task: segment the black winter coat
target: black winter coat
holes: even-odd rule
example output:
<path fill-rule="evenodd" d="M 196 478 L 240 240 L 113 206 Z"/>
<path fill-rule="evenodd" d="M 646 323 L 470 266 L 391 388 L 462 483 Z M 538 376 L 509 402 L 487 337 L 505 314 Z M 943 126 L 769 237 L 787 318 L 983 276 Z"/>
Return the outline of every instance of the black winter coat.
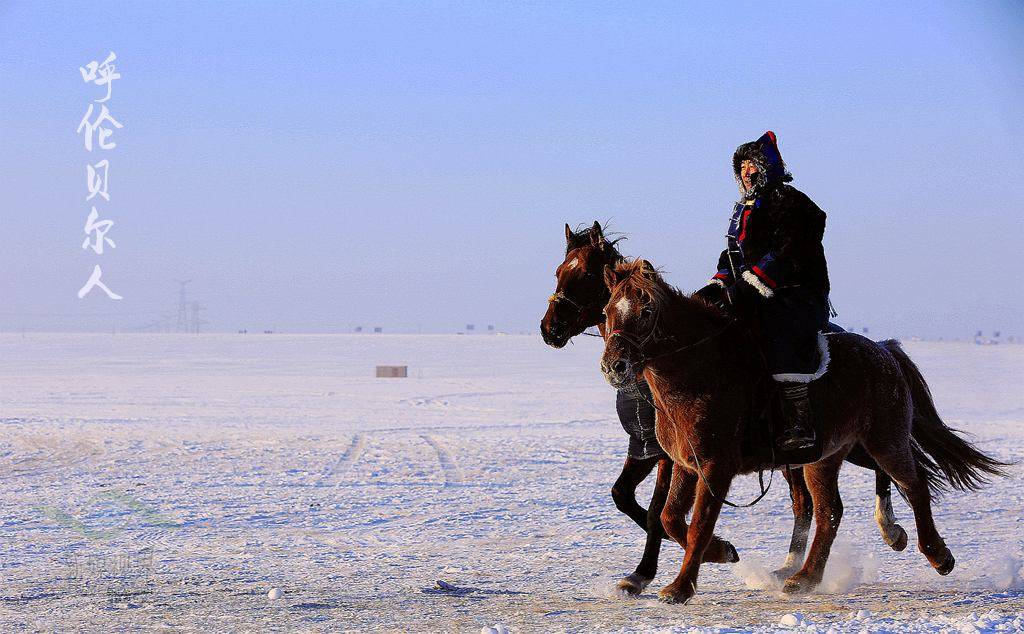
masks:
<path fill-rule="evenodd" d="M 802 192 L 787 183 L 793 178 L 786 172 L 773 133 L 769 132 L 757 140 L 739 147 L 734 156 L 734 170 L 739 183 L 739 166 L 743 159 L 753 160 L 759 167 L 758 182 L 745 195 L 745 199 L 735 205 L 728 232 L 728 246 L 720 256 L 718 270 L 712 281 L 727 286 L 744 282 L 755 288 L 765 297 L 772 297 L 776 289 L 800 285 L 824 295 L 829 294 L 830 286 L 822 242 L 827 215 Z"/>

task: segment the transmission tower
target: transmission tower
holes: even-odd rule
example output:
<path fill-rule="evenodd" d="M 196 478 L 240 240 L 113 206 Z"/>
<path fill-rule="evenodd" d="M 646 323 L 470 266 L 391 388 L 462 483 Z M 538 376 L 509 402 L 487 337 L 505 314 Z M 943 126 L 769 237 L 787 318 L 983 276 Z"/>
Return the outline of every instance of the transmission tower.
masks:
<path fill-rule="evenodd" d="M 197 301 L 193 301 L 191 304 L 191 326 L 190 331 L 194 333 L 201 333 L 201 326 L 210 323 L 206 320 L 199 317 L 199 312 L 205 310 L 205 306 L 203 306 Z"/>
<path fill-rule="evenodd" d="M 180 285 L 178 309 L 176 332 L 180 333 L 189 331 L 187 298 L 186 285 L 193 280 L 176 280 Z"/>

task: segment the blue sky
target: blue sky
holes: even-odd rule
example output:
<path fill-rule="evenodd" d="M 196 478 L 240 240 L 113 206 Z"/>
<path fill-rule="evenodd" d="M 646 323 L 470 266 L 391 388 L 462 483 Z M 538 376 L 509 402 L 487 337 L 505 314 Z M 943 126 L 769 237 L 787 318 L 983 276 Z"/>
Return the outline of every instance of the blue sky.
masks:
<path fill-rule="evenodd" d="M 712 271 L 736 192 L 729 163 L 735 146 L 773 128 L 798 186 L 829 213 L 826 246 L 840 322 L 882 335 L 962 336 L 997 329 L 1024 336 L 1024 293 L 1015 256 L 1024 238 L 1017 150 L 1024 136 L 1024 8 L 1018 3 L 683 3 L 405 3 L 2 3 L 0 7 L 0 62 L 4 84 L 0 126 L 7 248 L 0 252 L 3 330 L 132 329 L 174 311 L 178 279 L 187 279 L 213 330 L 346 331 L 356 325 L 447 333 L 473 322 L 516 332 L 536 329 L 562 252 L 562 224 L 607 220 L 630 237 L 623 250 L 656 262 L 682 288 L 698 288 Z M 115 134 L 108 205 L 117 249 L 98 257 L 80 249 L 86 215 L 84 167 L 90 157 L 74 129 L 99 88 L 82 83 L 77 67 L 115 50 L 121 74 L 108 107 L 126 126 Z M 97 261 L 123 301 L 74 296 Z"/>

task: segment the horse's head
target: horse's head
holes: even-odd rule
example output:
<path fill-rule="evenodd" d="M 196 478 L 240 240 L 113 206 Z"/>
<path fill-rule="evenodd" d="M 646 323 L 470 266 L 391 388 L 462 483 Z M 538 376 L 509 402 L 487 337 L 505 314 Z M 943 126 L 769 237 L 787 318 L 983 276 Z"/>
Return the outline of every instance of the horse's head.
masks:
<path fill-rule="evenodd" d="M 601 369 L 609 383 L 618 389 L 634 384 L 648 361 L 662 351 L 664 344 L 674 338 L 666 332 L 666 315 L 672 297 L 680 294 L 666 283 L 648 260 L 638 259 L 630 262 L 623 262 L 614 267 L 605 267 L 603 278 L 609 293 L 609 300 L 604 309 L 606 342 L 601 361 Z"/>
<path fill-rule="evenodd" d="M 600 224 L 596 221 L 592 226 L 574 231 L 566 223 L 565 230 L 567 244 L 565 258 L 555 271 L 556 283 L 555 291 L 549 299 L 549 304 L 540 326 L 542 337 L 547 344 L 557 348 L 563 347 L 572 337 L 580 334 L 589 327 L 599 324 L 603 319 L 601 311 L 608 298 L 608 291 L 602 280 L 604 267 L 619 262 L 622 258 L 615 247 L 615 242 L 607 239 Z"/>

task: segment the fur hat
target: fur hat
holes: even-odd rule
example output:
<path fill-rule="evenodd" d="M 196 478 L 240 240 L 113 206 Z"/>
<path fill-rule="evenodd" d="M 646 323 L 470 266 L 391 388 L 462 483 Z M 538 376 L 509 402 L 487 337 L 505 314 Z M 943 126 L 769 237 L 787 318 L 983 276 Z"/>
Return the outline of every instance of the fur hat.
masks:
<path fill-rule="evenodd" d="M 793 177 L 787 170 L 778 147 L 776 134 L 769 130 L 757 140 L 740 145 L 736 150 L 733 157 L 734 175 L 741 193 L 745 195 L 755 195 L 765 190 L 768 186 L 792 181 Z M 751 190 L 747 191 L 742 182 L 740 175 L 740 165 L 743 160 L 751 160 L 758 168 L 758 174 Z"/>

